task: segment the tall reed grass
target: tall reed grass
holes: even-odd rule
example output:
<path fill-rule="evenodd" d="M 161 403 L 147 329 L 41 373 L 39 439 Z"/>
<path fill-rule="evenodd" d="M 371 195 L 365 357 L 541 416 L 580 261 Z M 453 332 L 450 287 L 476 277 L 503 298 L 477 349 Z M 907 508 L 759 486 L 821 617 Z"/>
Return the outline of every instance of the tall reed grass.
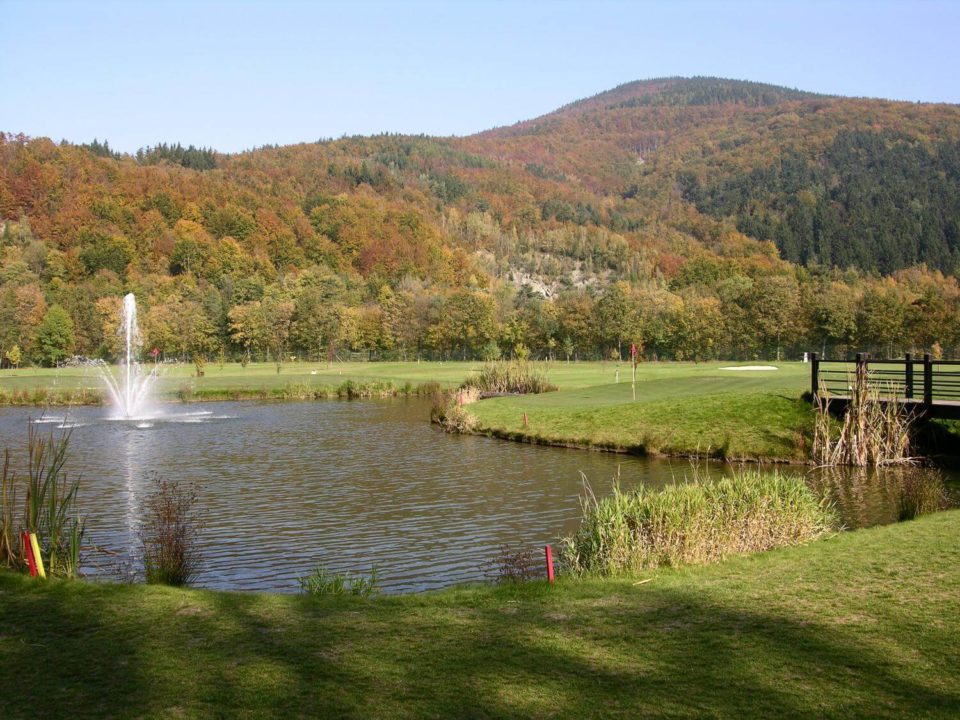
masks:
<path fill-rule="evenodd" d="M 711 563 L 736 555 L 803 543 L 816 539 L 838 526 L 836 515 L 827 501 L 815 495 L 800 476 L 744 469 L 732 477 L 670 486 L 660 490 L 651 490 L 643 486 L 624 493 L 616 480 L 611 495 L 598 500 L 585 480 L 581 526 L 577 532 L 561 541 L 561 557 L 565 568 L 577 574 L 619 575 L 653 567 Z"/>
<path fill-rule="evenodd" d="M 432 382 L 414 386 L 410 381 L 399 387 L 391 381 L 378 381 L 364 382 L 348 380 L 336 386 L 328 385 L 315 385 L 307 383 L 288 383 L 280 387 L 238 388 L 199 388 L 183 385 L 177 390 L 177 398 L 184 402 L 196 402 L 218 400 L 307 400 L 409 397 L 417 396 L 430 397 L 440 385 Z"/>
<path fill-rule="evenodd" d="M 546 371 L 526 361 L 495 361 L 486 364 L 475 374 L 468 376 L 461 387 L 467 389 L 475 389 L 484 394 L 527 394 L 553 391 L 558 388 L 549 382 Z"/>
<path fill-rule="evenodd" d="M 14 519 L 14 508 L 16 504 L 16 489 L 13 476 L 10 467 L 10 458 L 9 449 L 5 449 L 2 471 L 0 478 L 0 565 L 11 568 L 19 566 L 19 559 L 16 553 Z"/>
<path fill-rule="evenodd" d="M 890 393 L 881 398 L 880 390 L 871 383 L 869 373 L 865 365 L 858 365 L 850 384 L 851 396 L 838 432 L 834 432 L 835 424 L 830 413 L 830 400 L 823 385 L 817 399 L 812 454 L 815 463 L 822 466 L 846 465 L 855 466 L 877 466 L 913 463 L 915 459 L 911 452 L 911 437 L 914 418 L 897 400 L 896 393 Z"/>
<path fill-rule="evenodd" d="M 80 553 L 84 524 L 77 511 L 76 499 L 79 488 L 79 480 L 69 480 L 64 470 L 70 439 L 69 431 L 58 437 L 52 435 L 45 438 L 29 424 L 27 444 L 27 473 L 24 479 L 17 478 L 11 467 L 9 449 L 5 450 L 0 490 L 0 563 L 12 568 L 22 568 L 26 566 L 24 551 L 15 539 L 23 531 L 36 534 L 47 574 L 68 577 L 78 576 L 81 561 Z M 15 529 L 18 488 L 23 498 L 20 527 Z"/>

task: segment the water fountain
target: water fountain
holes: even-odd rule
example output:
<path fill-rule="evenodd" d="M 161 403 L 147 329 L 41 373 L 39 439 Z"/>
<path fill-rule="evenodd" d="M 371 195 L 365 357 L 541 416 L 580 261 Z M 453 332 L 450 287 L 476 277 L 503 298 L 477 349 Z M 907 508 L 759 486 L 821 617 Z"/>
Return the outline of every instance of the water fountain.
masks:
<path fill-rule="evenodd" d="M 137 322 L 137 309 L 135 296 L 130 292 L 124 297 L 118 334 L 125 336 L 125 360 L 122 366 L 119 381 L 105 363 L 100 365 L 101 375 L 113 402 L 116 418 L 130 420 L 147 417 L 151 414 L 150 401 L 150 389 L 157 376 L 156 368 L 145 373 L 137 359 L 142 345 L 142 339 Z"/>

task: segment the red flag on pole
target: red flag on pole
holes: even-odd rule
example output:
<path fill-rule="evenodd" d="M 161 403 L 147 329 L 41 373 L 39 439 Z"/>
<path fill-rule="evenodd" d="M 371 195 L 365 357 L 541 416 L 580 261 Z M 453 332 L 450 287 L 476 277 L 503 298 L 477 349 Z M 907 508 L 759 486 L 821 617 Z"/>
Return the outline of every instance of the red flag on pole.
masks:
<path fill-rule="evenodd" d="M 631 343 L 631 357 L 636 357 L 637 355 L 637 347 L 635 343 Z"/>

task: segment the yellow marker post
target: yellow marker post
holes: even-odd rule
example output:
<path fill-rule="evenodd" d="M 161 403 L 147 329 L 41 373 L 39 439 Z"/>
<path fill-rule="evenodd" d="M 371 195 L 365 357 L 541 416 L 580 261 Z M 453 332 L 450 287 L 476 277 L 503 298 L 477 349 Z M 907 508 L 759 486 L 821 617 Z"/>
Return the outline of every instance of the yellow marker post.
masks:
<path fill-rule="evenodd" d="M 45 579 L 46 577 L 44 566 L 37 537 L 35 533 L 31 533 L 29 534 L 31 546 L 35 559 L 38 573 L 41 578 Z"/>

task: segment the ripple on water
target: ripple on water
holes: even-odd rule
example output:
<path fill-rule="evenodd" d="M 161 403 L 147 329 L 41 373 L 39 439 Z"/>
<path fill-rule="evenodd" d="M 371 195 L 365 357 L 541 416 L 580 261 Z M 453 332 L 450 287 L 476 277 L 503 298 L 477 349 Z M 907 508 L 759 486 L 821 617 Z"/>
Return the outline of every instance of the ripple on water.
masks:
<path fill-rule="evenodd" d="M 597 493 L 604 493 L 619 470 L 624 487 L 640 482 L 665 485 L 677 474 L 672 465 L 639 458 L 509 443 L 486 438 L 451 436 L 428 425 L 428 401 L 331 401 L 308 403 L 212 403 L 183 412 L 168 406 L 166 414 L 131 421 L 107 421 L 105 408 L 80 408 L 67 415 L 42 417 L 43 423 L 74 424 L 67 471 L 82 478 L 79 501 L 86 520 L 88 542 L 138 556 L 142 506 L 157 476 L 197 483 L 205 527 L 199 537 L 205 560 L 198 584 L 214 588 L 297 592 L 297 580 L 320 562 L 332 571 L 368 573 L 374 563 L 386 591 L 417 591 L 482 579 L 502 544 L 536 550 L 577 526 L 582 470 Z M 0 441 L 14 449 L 23 447 L 29 410 L 4 409 L 0 411 Z"/>

